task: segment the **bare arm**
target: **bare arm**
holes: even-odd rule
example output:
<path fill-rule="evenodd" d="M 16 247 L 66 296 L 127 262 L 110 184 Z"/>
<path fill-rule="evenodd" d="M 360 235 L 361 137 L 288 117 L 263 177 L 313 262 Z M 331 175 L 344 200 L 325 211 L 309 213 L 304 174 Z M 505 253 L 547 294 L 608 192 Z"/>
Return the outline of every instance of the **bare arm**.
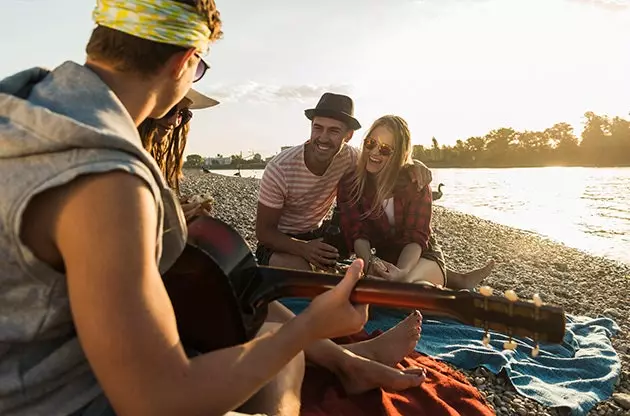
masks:
<path fill-rule="evenodd" d="M 366 267 L 368 267 L 369 263 L 370 254 L 371 246 L 370 242 L 366 239 L 358 239 L 354 241 L 354 250 L 357 257 L 362 259 Z M 366 274 L 369 270 L 365 270 Z"/>
<path fill-rule="evenodd" d="M 275 251 L 292 254 L 297 256 L 304 257 L 304 242 L 290 237 L 278 230 L 278 225 L 280 217 L 282 213 L 282 209 L 275 209 L 258 202 L 256 221 L 256 236 L 259 242 Z"/>
<path fill-rule="evenodd" d="M 72 312 L 80 340 L 89 361 L 107 396 L 118 414 L 160 415 L 175 414 L 222 414 L 239 406 L 265 384 L 305 346 L 312 341 L 312 321 L 308 312 L 289 322 L 276 332 L 263 336 L 243 345 L 206 354 L 190 360 L 186 356 L 179 339 L 173 310 L 156 265 L 155 248 L 157 221 L 152 194 L 140 179 L 121 171 L 82 178 L 71 185 L 59 203 L 53 225 L 52 238 L 62 255 L 65 264 Z"/>
<path fill-rule="evenodd" d="M 411 270 L 418 262 L 422 253 L 422 249 L 419 244 L 415 243 L 408 243 L 403 249 L 399 257 L 397 267 L 406 274 L 410 272 Z"/>

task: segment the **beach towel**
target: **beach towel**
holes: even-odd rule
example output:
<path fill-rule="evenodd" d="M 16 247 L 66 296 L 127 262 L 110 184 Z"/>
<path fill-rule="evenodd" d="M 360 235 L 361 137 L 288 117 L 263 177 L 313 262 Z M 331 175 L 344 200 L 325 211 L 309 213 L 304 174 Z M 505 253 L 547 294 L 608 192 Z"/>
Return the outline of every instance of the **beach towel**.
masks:
<path fill-rule="evenodd" d="M 398 365 L 401 369 L 409 366 L 424 367 L 427 373 L 427 379 L 421 386 L 394 393 L 376 389 L 361 394 L 348 396 L 335 376 L 326 370 L 318 367 L 307 367 L 302 388 L 302 416 L 329 416 L 333 415 L 354 416 L 411 416 L 456 416 L 460 415 L 475 416 L 495 415 L 494 411 L 487 405 L 477 388 L 471 385 L 463 374 L 432 358 L 414 352 Z M 366 332 L 336 341 L 342 343 L 356 342 L 369 338 Z"/>
<path fill-rule="evenodd" d="M 491 349 L 482 344 L 483 330 L 443 318 L 424 318 L 422 336 L 416 347 L 416 351 L 465 369 L 471 369 L 482 366 L 496 374 L 504 370 L 518 393 L 549 407 L 566 407 L 573 416 L 584 415 L 599 402 L 610 397 L 621 370 L 620 360 L 609 339 L 618 332 L 619 328 L 615 322 L 608 318 L 595 318 L 567 315 L 566 333 L 564 341 L 561 345 L 540 345 L 540 355 L 535 358 L 531 357 L 532 343 L 529 339 L 515 339 L 518 345 L 517 351 L 502 351 L 502 345 L 508 338 L 502 334 L 491 333 Z M 394 326 L 406 315 L 402 312 L 385 308 L 371 307 L 370 318 L 365 328 L 368 333 L 377 330 L 386 330 Z M 298 298 L 282 301 L 297 314 L 308 302 Z"/>

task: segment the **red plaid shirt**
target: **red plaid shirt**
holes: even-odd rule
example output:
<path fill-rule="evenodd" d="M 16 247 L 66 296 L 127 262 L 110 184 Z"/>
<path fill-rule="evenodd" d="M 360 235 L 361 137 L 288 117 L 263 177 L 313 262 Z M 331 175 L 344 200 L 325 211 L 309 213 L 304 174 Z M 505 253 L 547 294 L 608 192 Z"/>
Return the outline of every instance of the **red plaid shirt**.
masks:
<path fill-rule="evenodd" d="M 352 252 L 356 239 L 367 239 L 373 247 L 388 244 L 404 245 L 417 242 L 424 251 L 428 248 L 428 242 L 431 234 L 432 202 L 432 192 L 429 184 L 418 191 L 416 183 L 412 183 L 406 175 L 402 174 L 394 192 L 394 226 L 390 225 L 387 216 L 383 210 L 377 217 L 372 216 L 362 220 L 361 216 L 368 211 L 371 204 L 370 192 L 365 192 L 359 203 L 354 204 L 349 201 L 351 178 L 346 177 L 341 180 L 338 187 L 337 203 L 340 209 L 340 225 L 348 246 Z"/>

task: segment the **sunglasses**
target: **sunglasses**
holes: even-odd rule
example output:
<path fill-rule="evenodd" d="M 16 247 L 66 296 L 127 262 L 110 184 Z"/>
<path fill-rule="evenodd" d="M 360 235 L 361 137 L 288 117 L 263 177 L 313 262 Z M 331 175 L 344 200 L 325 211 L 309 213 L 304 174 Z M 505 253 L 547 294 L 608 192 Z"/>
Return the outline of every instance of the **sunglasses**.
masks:
<path fill-rule="evenodd" d="M 204 76 L 206 72 L 210 67 L 210 65 L 204 61 L 204 60 L 199 54 L 195 53 L 196 56 L 200 59 L 197 67 L 195 73 L 194 77 L 192 82 L 194 83 L 200 80 Z"/>
<path fill-rule="evenodd" d="M 381 143 L 376 139 L 371 137 L 367 137 L 364 141 L 364 148 L 370 152 L 372 150 L 378 146 L 379 153 L 383 156 L 390 156 L 395 151 L 391 146 L 387 144 Z"/>
<path fill-rule="evenodd" d="M 165 115 L 166 116 L 162 117 L 167 119 L 172 117 L 177 114 L 178 118 L 181 118 L 181 124 L 185 124 L 189 122 L 192 118 L 193 114 L 188 108 L 182 108 L 178 110 L 177 105 L 176 105 L 170 109 Z"/>

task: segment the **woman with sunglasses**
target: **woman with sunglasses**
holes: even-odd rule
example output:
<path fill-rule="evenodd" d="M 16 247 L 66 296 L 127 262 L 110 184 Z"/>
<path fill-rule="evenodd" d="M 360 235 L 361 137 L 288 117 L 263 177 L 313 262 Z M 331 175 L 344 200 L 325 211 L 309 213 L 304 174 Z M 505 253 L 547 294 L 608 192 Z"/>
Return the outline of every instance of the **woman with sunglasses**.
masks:
<path fill-rule="evenodd" d="M 170 187 L 179 195 L 180 191 L 180 181 L 183 176 L 183 156 L 190 127 L 189 123 L 193 115 L 191 110 L 211 107 L 217 105 L 217 101 L 191 89 L 188 94 L 163 117 L 159 119 L 146 119 L 138 128 L 144 148 L 151 154 L 156 161 Z M 181 205 L 187 220 L 202 214 L 209 215 L 211 208 L 207 201 L 199 202 L 190 202 L 180 198 Z"/>
<path fill-rule="evenodd" d="M 431 231 L 432 193 L 428 185 L 420 190 L 409 180 L 409 176 L 404 170 L 410 165 L 412 149 L 410 131 L 405 120 L 398 116 L 388 115 L 376 120 L 367 133 L 354 178 L 339 185 L 338 194 L 341 227 L 349 247 L 354 249 L 355 254 L 364 260 L 366 274 L 394 281 L 417 283 L 422 282 L 447 287 L 447 272 L 443 253 Z M 448 271 L 448 286 L 456 289 L 473 288 L 487 275 L 495 263 L 491 262 L 483 268 L 465 274 Z"/>

